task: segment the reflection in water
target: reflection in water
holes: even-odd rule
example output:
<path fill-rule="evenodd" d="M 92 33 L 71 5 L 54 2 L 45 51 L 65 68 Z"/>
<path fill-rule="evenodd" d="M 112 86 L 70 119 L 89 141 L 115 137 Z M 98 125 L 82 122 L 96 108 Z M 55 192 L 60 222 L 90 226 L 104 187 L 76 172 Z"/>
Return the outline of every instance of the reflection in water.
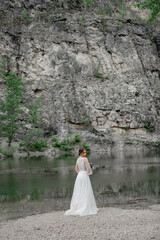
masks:
<path fill-rule="evenodd" d="M 39 158 L 22 159 L 14 160 L 12 159 L 0 161 L 0 180 L 1 184 L 0 195 L 0 207 L 1 215 L 0 220 L 19 216 L 23 216 L 39 212 L 45 212 L 57 209 L 66 209 L 69 207 L 70 199 L 72 195 L 76 174 L 74 170 L 74 166 L 76 159 L 72 157 L 55 159 L 49 159 L 41 157 Z M 106 154 L 100 155 L 89 155 L 89 161 L 93 163 L 94 169 L 94 174 L 90 177 L 92 184 L 97 204 L 99 207 L 106 206 L 135 204 L 136 207 L 139 202 L 144 206 L 144 203 L 160 203 L 160 157 L 156 155 L 150 154 L 146 156 L 139 154 L 132 155 L 128 153 L 116 155 Z M 41 173 L 37 172 L 29 172 L 20 171 L 22 174 L 4 174 L 4 170 L 27 169 L 35 169 L 42 169 Z M 50 171 L 54 168 L 57 168 L 57 171 Z"/>

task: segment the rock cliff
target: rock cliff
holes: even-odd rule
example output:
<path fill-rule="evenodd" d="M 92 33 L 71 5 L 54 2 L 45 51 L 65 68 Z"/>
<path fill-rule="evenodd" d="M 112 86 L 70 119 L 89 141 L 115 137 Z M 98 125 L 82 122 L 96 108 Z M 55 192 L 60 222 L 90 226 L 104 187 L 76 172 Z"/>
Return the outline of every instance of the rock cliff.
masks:
<path fill-rule="evenodd" d="M 142 148 L 146 143 L 160 140 L 160 46 L 160 25 L 145 25 L 129 17 L 123 18 L 117 18 L 98 14 L 80 8 L 79 1 L 75 1 L 74 10 L 67 0 L 61 9 L 57 8 L 62 1 L 49 1 L 32 0 L 28 1 L 1 1 L 0 61 L 4 56 L 7 60 L 7 67 L 22 77 L 27 90 L 25 96 L 26 102 L 31 102 L 43 93 L 42 105 L 44 118 L 43 125 L 46 135 L 58 134 L 62 138 L 69 133 L 78 134 L 96 149 L 101 149 L 133 147 Z M 1 92 L 0 96 L 3 97 L 4 84 L 1 80 L 0 85 Z M 151 126 L 154 132 L 146 132 Z"/>

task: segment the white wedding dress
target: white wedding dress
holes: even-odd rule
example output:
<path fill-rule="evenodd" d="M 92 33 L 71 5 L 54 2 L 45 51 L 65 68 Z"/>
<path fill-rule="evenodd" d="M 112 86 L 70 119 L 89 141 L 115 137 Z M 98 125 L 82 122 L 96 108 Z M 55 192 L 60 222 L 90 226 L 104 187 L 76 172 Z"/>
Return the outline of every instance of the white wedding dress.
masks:
<path fill-rule="evenodd" d="M 89 176 L 90 175 L 92 174 L 92 170 L 89 165 L 88 170 L 84 162 L 84 158 L 80 156 L 77 160 L 78 169 L 78 174 L 75 181 L 74 188 L 69 210 L 65 211 L 65 215 L 78 215 L 83 216 L 88 215 L 92 215 L 97 213 L 98 209 L 96 206 L 96 204 L 92 188 L 91 183 Z"/>

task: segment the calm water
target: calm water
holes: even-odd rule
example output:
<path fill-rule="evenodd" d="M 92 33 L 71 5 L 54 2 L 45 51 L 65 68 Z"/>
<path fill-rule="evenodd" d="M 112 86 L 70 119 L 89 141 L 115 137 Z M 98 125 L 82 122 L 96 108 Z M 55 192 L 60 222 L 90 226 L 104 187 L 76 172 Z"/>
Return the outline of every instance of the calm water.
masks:
<path fill-rule="evenodd" d="M 23 159 L 10 159 L 0 160 L 0 220 L 18 217 L 38 213 L 61 209 L 68 209 L 70 201 L 76 176 L 74 168 L 76 157 L 72 157 L 49 159 L 42 157 L 37 158 Z M 137 207 L 145 207 L 150 204 L 155 204 L 160 203 L 160 154 L 141 154 L 135 153 L 133 154 L 129 153 L 109 154 L 105 153 L 100 155 L 91 154 L 89 157 L 89 161 L 93 163 L 94 173 L 90 178 L 98 207 L 106 206 Z"/>

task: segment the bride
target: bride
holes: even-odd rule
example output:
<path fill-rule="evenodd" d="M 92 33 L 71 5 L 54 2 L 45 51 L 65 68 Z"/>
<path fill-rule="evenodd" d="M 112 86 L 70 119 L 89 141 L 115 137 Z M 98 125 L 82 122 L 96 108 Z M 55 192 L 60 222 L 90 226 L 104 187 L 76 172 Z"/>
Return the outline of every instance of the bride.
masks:
<path fill-rule="evenodd" d="M 92 174 L 92 170 L 89 163 L 87 158 L 86 157 L 86 151 L 84 148 L 80 148 L 82 149 L 79 149 L 79 157 L 76 162 L 75 169 L 78 174 L 75 181 L 74 188 L 69 210 L 65 211 L 65 215 L 78 215 L 82 216 L 96 214 L 98 210 L 96 206 L 96 204 L 92 188 L 89 176 L 90 175 Z"/>

